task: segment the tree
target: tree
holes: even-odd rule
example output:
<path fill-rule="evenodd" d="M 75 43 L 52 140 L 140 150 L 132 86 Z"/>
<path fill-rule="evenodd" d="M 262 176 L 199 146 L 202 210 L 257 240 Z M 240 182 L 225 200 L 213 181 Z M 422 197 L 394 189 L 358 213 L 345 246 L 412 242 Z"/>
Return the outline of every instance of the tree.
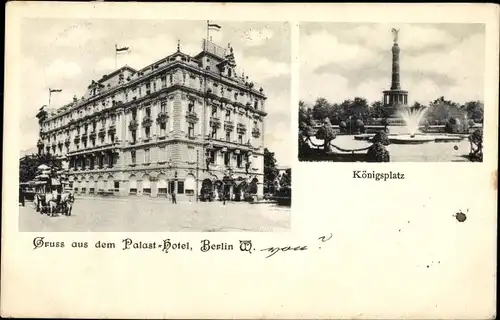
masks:
<path fill-rule="evenodd" d="M 291 169 L 287 169 L 282 175 L 280 181 L 280 186 L 283 187 L 290 187 L 291 185 Z"/>
<path fill-rule="evenodd" d="M 322 140 L 324 140 L 324 150 L 329 152 L 330 148 L 330 141 L 336 138 L 336 134 L 328 118 L 326 118 L 323 125 L 320 127 L 316 133 L 316 138 Z"/>
<path fill-rule="evenodd" d="M 264 185 L 268 186 L 268 187 L 273 184 L 279 173 L 278 168 L 277 170 L 276 165 L 277 161 L 276 161 L 274 152 L 270 152 L 268 148 L 264 148 Z"/>
<path fill-rule="evenodd" d="M 330 108 L 330 105 L 328 101 L 324 98 L 320 97 L 316 101 L 312 110 L 312 114 L 314 119 L 318 120 L 322 120 L 328 116 L 328 112 Z"/>
<path fill-rule="evenodd" d="M 383 118 L 384 116 L 384 106 L 382 102 L 380 101 L 376 101 L 372 103 L 372 104 L 369 112 L 371 117 L 374 118 Z"/>
<path fill-rule="evenodd" d="M 44 164 L 48 166 L 57 170 L 61 169 L 62 165 L 60 159 L 51 154 L 45 154 L 37 155 L 28 155 L 20 159 L 19 178 L 20 182 L 26 182 L 32 180 L 36 177 L 38 168 L 40 165 Z"/>
<path fill-rule="evenodd" d="M 468 118 L 480 123 L 483 121 L 484 113 L 484 105 L 482 102 L 478 101 L 469 101 L 471 102 L 467 102 L 464 104 L 464 108 Z"/>

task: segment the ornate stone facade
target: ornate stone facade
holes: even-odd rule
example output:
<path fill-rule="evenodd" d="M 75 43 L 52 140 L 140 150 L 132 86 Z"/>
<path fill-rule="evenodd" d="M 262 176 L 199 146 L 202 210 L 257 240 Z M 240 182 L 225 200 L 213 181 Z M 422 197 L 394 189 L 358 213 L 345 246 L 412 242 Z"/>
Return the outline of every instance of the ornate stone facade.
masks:
<path fill-rule="evenodd" d="M 214 185 L 230 173 L 233 179 L 258 182 L 258 194 L 263 195 L 263 141 L 266 95 L 245 77 L 237 75 L 235 71 L 236 64 L 232 48 L 225 49 L 204 39 L 202 51 L 194 57 L 182 53 L 179 47 L 175 53 L 142 69 L 138 70 L 125 66 L 89 84 L 86 95 L 79 99 L 74 98 L 72 103 L 55 110 L 42 109 L 38 115 L 40 126 L 39 152 L 46 152 L 65 157 L 69 163 L 71 187 L 79 194 L 92 194 L 103 193 L 126 196 L 133 195 L 165 196 L 174 189 L 180 197 L 199 194 L 202 185 Z"/>

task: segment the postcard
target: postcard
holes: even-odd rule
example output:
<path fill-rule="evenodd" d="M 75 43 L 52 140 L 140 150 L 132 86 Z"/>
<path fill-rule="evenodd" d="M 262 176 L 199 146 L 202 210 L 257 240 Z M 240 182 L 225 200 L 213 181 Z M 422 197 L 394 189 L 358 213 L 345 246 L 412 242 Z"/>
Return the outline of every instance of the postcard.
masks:
<path fill-rule="evenodd" d="M 6 27 L 1 310 L 3 317 L 112 318 L 196 318 L 495 319 L 496 284 L 499 7 L 486 4 L 293 4 L 111 3 L 10 2 L 6 8 Z"/>

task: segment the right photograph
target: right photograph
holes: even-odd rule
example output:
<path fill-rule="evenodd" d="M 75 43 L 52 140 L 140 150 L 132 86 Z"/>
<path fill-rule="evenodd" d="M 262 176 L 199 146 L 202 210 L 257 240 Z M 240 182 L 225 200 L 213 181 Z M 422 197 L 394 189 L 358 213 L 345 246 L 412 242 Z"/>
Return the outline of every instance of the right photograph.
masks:
<path fill-rule="evenodd" d="M 485 24 L 401 24 L 302 22 L 300 26 L 300 93 L 298 127 L 298 161 L 363 162 L 483 162 L 483 132 L 485 61 Z"/>

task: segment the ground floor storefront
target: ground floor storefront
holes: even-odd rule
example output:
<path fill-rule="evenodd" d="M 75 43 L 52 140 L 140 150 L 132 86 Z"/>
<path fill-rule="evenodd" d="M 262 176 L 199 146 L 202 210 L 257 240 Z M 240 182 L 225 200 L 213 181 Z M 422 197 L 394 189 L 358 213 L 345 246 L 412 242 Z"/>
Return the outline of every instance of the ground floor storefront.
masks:
<path fill-rule="evenodd" d="M 244 172 L 235 172 L 229 173 L 215 170 L 211 171 L 179 168 L 174 170 L 137 170 L 117 171 L 107 170 L 103 172 L 71 172 L 69 178 L 70 185 L 76 195 L 117 196 L 127 196 L 161 198 L 169 198 L 174 191 L 178 200 L 195 200 L 197 195 L 210 200 L 222 200 L 223 195 L 232 200 L 244 200 L 246 194 L 254 195 L 260 198 L 263 194 L 263 174 L 248 174 Z"/>

